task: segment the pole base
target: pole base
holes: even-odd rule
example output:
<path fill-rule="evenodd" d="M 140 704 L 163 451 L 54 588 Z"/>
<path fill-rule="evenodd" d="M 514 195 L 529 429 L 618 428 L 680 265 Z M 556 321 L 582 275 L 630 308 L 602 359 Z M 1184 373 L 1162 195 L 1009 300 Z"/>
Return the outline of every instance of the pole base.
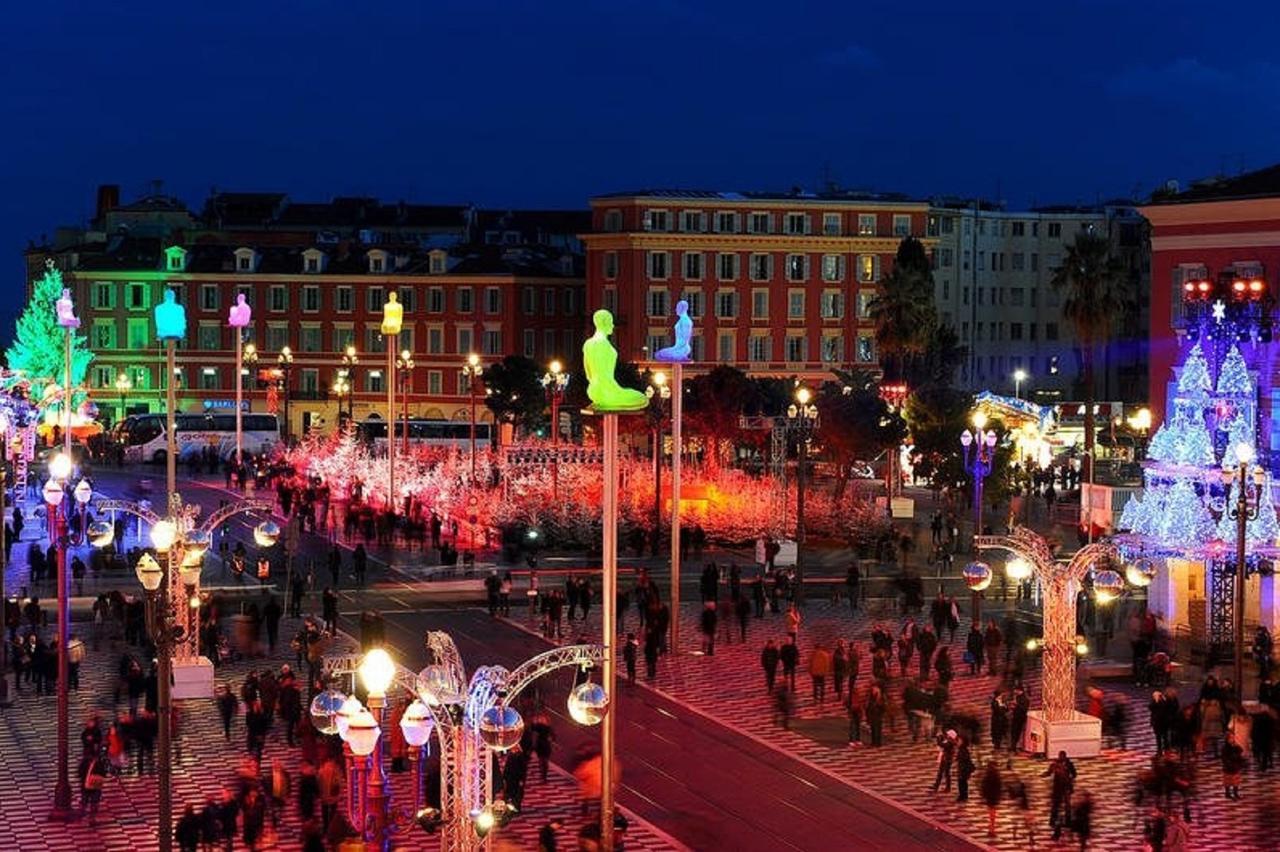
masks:
<path fill-rule="evenodd" d="M 76 819 L 78 815 L 72 806 L 72 792 L 69 782 L 65 780 L 59 780 L 55 786 L 53 806 L 49 813 L 49 821 L 66 822 Z"/>

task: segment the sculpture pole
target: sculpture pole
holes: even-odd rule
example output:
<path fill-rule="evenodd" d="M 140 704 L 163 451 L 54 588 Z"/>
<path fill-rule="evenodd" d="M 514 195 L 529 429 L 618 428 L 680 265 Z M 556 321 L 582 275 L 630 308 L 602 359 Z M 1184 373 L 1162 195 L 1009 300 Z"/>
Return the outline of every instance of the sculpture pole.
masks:
<path fill-rule="evenodd" d="M 614 850 L 614 768 L 616 721 L 616 651 L 617 520 L 618 465 L 617 460 L 617 414 L 606 412 L 603 416 L 603 460 L 604 472 L 602 516 L 603 541 L 602 546 L 603 599 L 602 608 L 603 685 L 612 706 L 603 721 L 601 759 L 601 845 L 604 850 Z"/>
<path fill-rule="evenodd" d="M 672 365 L 673 386 L 672 393 L 672 433 L 673 443 L 672 466 L 671 538 L 671 650 L 674 657 L 679 658 L 680 648 L 679 644 L 681 557 L 680 543 L 681 529 L 682 421 L 682 398 L 683 364 L 675 361 Z"/>
<path fill-rule="evenodd" d="M 236 385 L 235 414 L 236 436 L 236 451 L 235 455 L 236 467 L 236 475 L 239 476 L 239 470 L 242 463 L 242 413 L 243 391 L 242 365 L 243 355 L 243 344 L 242 329 L 233 326 L 236 345 L 235 380 Z"/>

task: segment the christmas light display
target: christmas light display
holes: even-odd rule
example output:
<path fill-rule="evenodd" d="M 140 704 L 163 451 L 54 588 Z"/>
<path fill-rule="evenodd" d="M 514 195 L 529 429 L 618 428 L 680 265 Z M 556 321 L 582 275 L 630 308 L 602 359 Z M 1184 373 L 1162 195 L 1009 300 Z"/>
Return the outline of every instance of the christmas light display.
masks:
<path fill-rule="evenodd" d="M 1199 343 L 1196 343 L 1188 354 L 1180 373 L 1177 385 L 1178 396 L 1193 400 L 1200 399 L 1208 395 L 1213 389 L 1213 384 L 1209 374 L 1208 365 Z"/>
<path fill-rule="evenodd" d="M 1217 379 L 1216 392 L 1217 396 L 1233 396 L 1254 397 L 1254 387 L 1244 359 L 1237 346 L 1232 345 L 1224 360 Z"/>
<path fill-rule="evenodd" d="M 43 400 L 46 387 L 63 382 L 65 329 L 58 322 L 57 303 L 65 292 L 61 271 L 49 264 L 41 278 L 34 283 L 31 296 L 17 322 L 15 341 L 6 354 L 8 368 L 30 384 L 30 399 Z M 76 388 L 82 386 L 93 355 L 87 348 L 87 338 L 72 331 L 72 383 Z M 82 398 L 77 396 L 73 398 L 73 405 L 79 404 Z"/>

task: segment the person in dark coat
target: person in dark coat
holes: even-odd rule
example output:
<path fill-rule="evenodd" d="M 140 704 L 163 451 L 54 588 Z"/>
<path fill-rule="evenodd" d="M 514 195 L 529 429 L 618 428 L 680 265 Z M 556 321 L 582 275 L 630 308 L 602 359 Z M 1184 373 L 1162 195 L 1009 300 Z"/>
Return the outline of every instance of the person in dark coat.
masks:
<path fill-rule="evenodd" d="M 932 663 L 932 656 L 938 645 L 938 639 L 930 625 L 926 625 L 916 636 L 916 646 L 920 659 L 920 680 L 927 680 Z"/>
<path fill-rule="evenodd" d="M 285 728 L 287 742 L 290 747 L 295 746 L 295 736 L 301 715 L 301 693 L 296 679 L 291 672 L 286 672 L 282 677 L 279 684 L 276 701 L 277 711 Z"/>
<path fill-rule="evenodd" d="M 978 624 L 974 622 L 968 634 L 966 641 L 966 661 L 969 665 L 971 677 L 980 674 L 983 666 L 984 650 L 985 646 L 983 634 L 979 630 Z"/>
<path fill-rule="evenodd" d="M 989 703 L 990 715 L 990 735 L 992 746 L 992 753 L 997 754 L 1003 746 L 1005 738 L 1008 732 L 1010 723 L 1009 710 L 1001 690 L 997 689 L 993 693 Z"/>
<path fill-rule="evenodd" d="M 1063 826 L 1072 823 L 1071 801 L 1077 770 L 1065 751 L 1059 751 L 1058 756 L 1050 764 L 1042 776 L 1051 778 L 1051 802 L 1050 823 L 1054 831 L 1053 836 L 1055 840 L 1060 838 Z"/>
<path fill-rule="evenodd" d="M 197 814 L 193 805 L 187 804 L 183 814 L 176 824 L 174 831 L 175 839 L 181 852 L 195 852 L 199 847 L 201 834 L 200 827 L 200 818 Z"/>
<path fill-rule="evenodd" d="M 269 650 L 274 653 L 279 636 L 279 626 L 283 610 L 276 596 L 271 595 L 263 608 L 263 618 L 267 633 Z"/>
<path fill-rule="evenodd" d="M 984 804 L 987 808 L 988 820 L 987 838 L 996 838 L 996 820 L 998 808 L 1003 794 L 1003 779 L 995 759 L 988 760 L 980 785 L 980 794 Z"/>
<path fill-rule="evenodd" d="M 355 548 L 352 556 L 353 571 L 358 588 L 364 588 L 368 564 L 368 557 L 363 543 L 358 543 Z"/>
<path fill-rule="evenodd" d="M 955 757 L 957 777 L 957 802 L 967 802 L 969 798 L 969 780 L 976 769 L 967 738 L 961 737 L 958 744 Z"/>
<path fill-rule="evenodd" d="M 1018 685 L 1014 691 L 1010 712 L 1009 739 L 1009 755 L 1006 768 L 1012 768 L 1012 756 L 1020 747 L 1027 726 L 1029 709 L 1029 699 L 1024 688 Z"/>
<path fill-rule="evenodd" d="M 1228 733 L 1224 744 L 1221 749 L 1221 759 L 1224 794 L 1227 799 L 1240 800 L 1239 788 L 1243 771 L 1245 767 L 1245 757 L 1243 749 L 1236 740 L 1234 733 Z"/>
<path fill-rule="evenodd" d="M 798 648 L 794 640 L 789 637 L 779 651 L 779 658 L 782 665 L 784 680 L 790 690 L 795 691 L 795 681 L 799 658 Z"/>

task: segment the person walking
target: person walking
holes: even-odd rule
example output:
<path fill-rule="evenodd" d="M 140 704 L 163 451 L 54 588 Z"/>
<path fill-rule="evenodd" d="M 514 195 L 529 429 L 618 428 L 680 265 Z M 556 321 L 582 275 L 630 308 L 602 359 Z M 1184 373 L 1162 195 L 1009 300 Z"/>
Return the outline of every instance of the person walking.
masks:
<path fill-rule="evenodd" d="M 993 693 L 989 702 L 990 720 L 990 735 L 993 756 L 998 754 L 1003 747 L 1005 738 L 1008 732 L 1010 723 L 1008 707 L 1005 702 L 1002 690 L 996 689 Z"/>
<path fill-rule="evenodd" d="M 981 673 L 985 646 L 984 638 L 978 624 L 975 620 L 971 625 L 966 641 L 965 661 L 969 666 L 970 675 L 975 676 Z"/>
<path fill-rule="evenodd" d="M 767 694 L 773 694 L 776 674 L 780 658 L 779 649 L 774 639 L 770 638 L 766 643 L 761 653 L 761 665 L 764 672 Z"/>
<path fill-rule="evenodd" d="M 337 595 L 332 587 L 326 587 L 322 596 L 322 606 L 324 625 L 324 630 L 332 635 L 336 635 L 338 614 L 338 599 Z"/>
<path fill-rule="evenodd" d="M 1224 788 L 1224 795 L 1226 799 L 1240 800 L 1239 788 L 1246 761 L 1244 750 L 1237 741 L 1234 730 L 1226 735 L 1226 740 L 1221 749 L 1222 783 Z"/>
<path fill-rule="evenodd" d="M 84 765 L 84 773 L 81 779 L 81 814 L 87 813 L 90 827 L 96 825 L 96 818 L 103 788 L 110 771 L 110 767 L 105 756 L 100 753 L 90 758 Z"/>
<path fill-rule="evenodd" d="M 803 617 L 795 603 L 791 603 L 786 615 L 786 628 L 791 641 L 794 644 L 798 642 L 798 633 L 803 621 Z"/>
<path fill-rule="evenodd" d="M 331 546 L 328 556 L 327 565 L 331 580 L 330 586 L 334 589 L 340 589 L 341 570 L 342 566 L 342 554 L 336 543 Z"/>
<path fill-rule="evenodd" d="M 626 669 L 627 683 L 633 687 L 636 683 L 637 662 L 639 647 L 639 643 L 634 633 L 628 633 L 623 653 Z"/>
<path fill-rule="evenodd" d="M 284 612 L 276 595 L 269 595 L 268 599 L 263 608 L 263 617 L 268 639 L 269 652 L 274 653 L 279 637 L 279 625 Z"/>
<path fill-rule="evenodd" d="M 836 642 L 835 648 L 831 655 L 832 675 L 837 699 L 842 700 L 844 696 L 844 684 L 847 674 L 847 657 L 848 653 L 845 641 L 841 639 Z"/>
<path fill-rule="evenodd" d="M 1050 824 L 1053 829 L 1053 837 L 1055 841 L 1060 839 L 1063 826 L 1071 824 L 1071 801 L 1077 770 L 1064 750 L 1060 750 L 1057 757 L 1050 763 L 1042 776 L 1051 778 L 1051 799 Z"/>
<path fill-rule="evenodd" d="M 994 619 L 989 619 L 984 635 L 985 653 L 988 665 L 988 674 L 994 676 L 996 673 L 996 664 L 999 648 L 1003 640 L 1002 634 Z"/>
<path fill-rule="evenodd" d="M 944 734 L 940 732 L 936 739 L 937 754 L 935 779 L 930 790 L 936 794 L 945 780 L 945 791 L 950 793 L 952 782 L 952 771 L 958 743 L 958 733 L 954 730 L 947 730 Z"/>
<path fill-rule="evenodd" d="M 787 641 L 782 645 L 779 654 L 783 670 L 784 682 L 793 692 L 796 687 L 795 678 L 799 660 L 799 653 L 794 636 L 789 636 Z"/>
<path fill-rule="evenodd" d="M 969 798 L 969 781 L 976 768 L 971 752 L 967 737 L 959 737 L 955 759 L 957 778 L 957 802 L 967 802 Z"/>
<path fill-rule="evenodd" d="M 865 705 L 857 690 L 851 686 L 846 703 L 846 707 L 849 717 L 849 733 L 848 738 L 850 747 L 862 747 L 861 734 L 862 721 L 865 711 Z"/>
<path fill-rule="evenodd" d="M 817 643 L 811 653 L 809 663 L 809 671 L 812 682 L 812 694 L 813 700 L 820 704 L 825 703 L 826 687 L 826 681 L 832 670 L 831 654 L 827 651 L 822 643 Z"/>
<path fill-rule="evenodd" d="M 931 625 L 926 625 L 917 635 L 916 646 L 919 654 L 920 678 L 923 682 L 928 679 L 932 661 L 933 654 L 938 644 L 938 639 L 933 630 Z"/>
<path fill-rule="evenodd" d="M 217 701 L 225 738 L 229 743 L 232 721 L 238 709 L 238 700 L 227 684 L 221 684 L 218 690 Z"/>
<path fill-rule="evenodd" d="M 1012 768 L 1012 757 L 1020 747 L 1027 727 L 1029 710 L 1029 698 L 1021 685 L 1015 688 L 1009 715 L 1009 736 L 1008 759 L 1005 768 Z"/>
<path fill-rule="evenodd" d="M 875 684 L 870 687 L 865 705 L 865 712 L 871 736 L 871 747 L 878 747 L 882 746 L 882 731 L 884 718 L 886 711 L 886 700 L 879 685 Z"/>
<path fill-rule="evenodd" d="M 989 759 L 980 784 L 980 794 L 987 809 L 988 824 L 987 837 L 993 840 L 996 836 L 996 823 L 997 813 L 1004 791 L 1004 783 L 996 759 Z"/>
<path fill-rule="evenodd" d="M 354 549 L 352 558 L 353 570 L 356 582 L 358 588 L 364 588 L 368 564 L 368 556 L 363 543 L 358 543 Z"/>
<path fill-rule="evenodd" d="M 715 636 L 718 616 L 715 601 L 708 601 L 703 604 L 700 620 L 702 636 L 702 650 L 705 655 L 712 656 L 715 652 Z"/>
<path fill-rule="evenodd" d="M 343 783 L 343 773 L 336 760 L 330 757 L 322 765 L 317 775 L 322 818 L 326 830 L 330 827 L 337 814 L 342 795 Z"/>

